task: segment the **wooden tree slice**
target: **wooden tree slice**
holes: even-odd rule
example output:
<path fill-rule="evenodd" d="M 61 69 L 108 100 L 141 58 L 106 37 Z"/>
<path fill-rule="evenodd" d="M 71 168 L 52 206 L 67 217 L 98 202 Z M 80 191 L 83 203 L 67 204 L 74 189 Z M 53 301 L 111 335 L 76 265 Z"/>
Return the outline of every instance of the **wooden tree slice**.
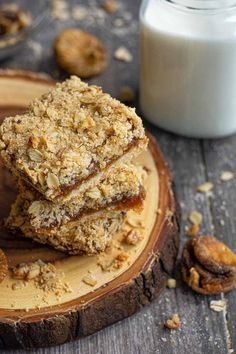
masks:
<path fill-rule="evenodd" d="M 0 246 L 6 253 L 10 267 L 23 262 L 30 262 L 40 259 L 46 262 L 54 262 L 58 272 L 63 272 L 65 281 L 69 283 L 72 292 L 64 293 L 59 297 L 52 293 L 46 293 L 41 289 L 36 288 L 34 282 L 28 282 L 26 287 L 14 290 L 15 281 L 10 273 L 0 285 L 0 348 L 29 348 L 56 345 L 84 336 L 91 334 L 109 325 L 125 318 L 133 314 L 158 296 L 165 285 L 166 277 L 170 276 L 174 267 L 179 245 L 179 214 L 172 186 L 172 180 L 166 163 L 154 139 L 150 136 L 149 151 L 139 157 L 136 163 L 145 167 L 147 174 L 146 184 L 147 194 L 142 213 L 129 212 L 122 231 L 115 235 L 113 243 L 123 248 L 129 255 L 128 260 L 123 262 L 121 267 L 117 269 L 112 267 L 115 255 L 111 252 L 105 252 L 100 255 L 91 257 L 81 256 L 69 256 L 19 236 L 9 234 L 3 227 L 0 231 Z M 0 71 L 0 114 L 2 118 L 8 115 L 24 111 L 29 101 L 33 98 L 45 92 L 53 86 L 54 82 L 47 77 L 25 72 L 11 71 Z M 1 164 L 0 169 L 0 220 L 6 217 L 16 194 L 14 183 L 9 173 Z M 123 234 L 133 229 L 137 229 L 142 235 L 142 240 L 136 245 L 130 246 L 122 242 Z M 84 283 L 83 277 L 92 273 L 97 282 L 94 287 Z M 102 269 L 101 265 L 108 264 L 108 269 Z"/>

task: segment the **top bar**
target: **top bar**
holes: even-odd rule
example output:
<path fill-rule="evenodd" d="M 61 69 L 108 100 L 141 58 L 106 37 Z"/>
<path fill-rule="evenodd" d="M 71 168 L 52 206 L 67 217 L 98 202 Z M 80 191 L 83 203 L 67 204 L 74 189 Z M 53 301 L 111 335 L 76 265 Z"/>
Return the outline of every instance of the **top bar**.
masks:
<path fill-rule="evenodd" d="M 18 177 L 22 178 L 35 188 L 49 200 L 66 197 L 70 192 L 92 179 L 98 174 L 107 169 L 133 150 L 145 148 L 148 140 L 145 134 L 141 119 L 136 114 L 134 109 L 129 108 L 102 92 L 101 88 L 94 86 L 90 86 L 73 76 L 59 85 L 54 89 L 40 98 L 33 101 L 26 113 L 12 117 L 6 118 L 0 128 L 0 140 L 1 156 L 10 170 Z"/>

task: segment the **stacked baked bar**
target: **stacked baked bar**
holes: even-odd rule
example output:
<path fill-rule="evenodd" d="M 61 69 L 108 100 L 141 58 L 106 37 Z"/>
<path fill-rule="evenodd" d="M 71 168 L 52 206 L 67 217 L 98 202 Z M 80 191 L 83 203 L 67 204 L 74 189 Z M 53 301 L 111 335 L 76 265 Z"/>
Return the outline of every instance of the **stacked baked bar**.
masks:
<path fill-rule="evenodd" d="M 111 237 L 119 228 L 124 218 L 126 211 L 131 208 L 139 208 L 142 204 L 145 194 L 139 175 L 130 161 L 147 147 L 147 140 L 141 120 L 135 113 L 133 109 L 127 107 L 103 92 L 99 87 L 89 86 L 76 77 L 71 77 L 51 91 L 33 102 L 26 113 L 5 119 L 0 129 L 0 139 L 1 155 L 5 164 L 11 171 L 16 178 L 19 189 L 19 194 L 5 225 L 14 230 L 20 230 L 25 237 L 30 237 L 42 243 L 50 244 L 56 248 L 74 254 L 84 252 L 90 255 L 104 250 Z"/>

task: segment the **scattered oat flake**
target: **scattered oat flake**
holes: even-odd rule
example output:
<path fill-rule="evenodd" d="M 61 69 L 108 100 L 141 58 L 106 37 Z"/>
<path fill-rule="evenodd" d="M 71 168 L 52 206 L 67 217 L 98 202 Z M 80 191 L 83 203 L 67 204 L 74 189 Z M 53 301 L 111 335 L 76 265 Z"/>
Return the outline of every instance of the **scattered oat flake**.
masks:
<path fill-rule="evenodd" d="M 129 215 L 127 219 L 126 220 L 127 223 L 131 226 L 135 228 L 144 228 L 144 226 L 142 220 L 136 216 L 136 217 L 133 215 Z"/>
<path fill-rule="evenodd" d="M 189 214 L 189 218 L 188 216 L 190 222 L 195 225 L 200 225 L 202 222 L 202 218 L 203 220 L 202 214 L 195 210 L 194 210 Z"/>
<path fill-rule="evenodd" d="M 72 18 L 77 21 L 80 21 L 85 20 L 88 15 L 88 9 L 86 7 L 79 5 L 78 5 L 74 7 L 72 11 Z"/>
<path fill-rule="evenodd" d="M 181 324 L 181 322 L 178 314 L 173 314 L 164 324 L 165 327 L 169 329 L 175 329 L 173 330 L 180 328 Z"/>
<path fill-rule="evenodd" d="M 131 62 L 133 58 L 132 54 L 131 53 L 126 47 L 122 46 L 120 47 L 115 51 L 114 55 L 115 59 L 126 62 Z"/>
<path fill-rule="evenodd" d="M 220 312 L 226 309 L 226 300 L 214 300 L 210 301 L 210 309 L 211 309 L 216 312 Z"/>
<path fill-rule="evenodd" d="M 62 0 L 53 0 L 52 3 L 52 17 L 59 20 L 66 20 L 70 18 L 69 10 L 68 9 L 68 5 L 66 1 Z"/>
<path fill-rule="evenodd" d="M 201 193 L 207 193 L 213 189 L 213 183 L 211 182 L 207 182 L 201 185 L 197 188 L 197 191 Z"/>
<path fill-rule="evenodd" d="M 91 275 L 87 275 L 85 276 L 84 276 L 82 280 L 84 283 L 93 287 L 94 286 L 97 284 L 97 280 Z"/>
<path fill-rule="evenodd" d="M 102 6 L 105 11 L 110 14 L 116 12 L 119 8 L 119 3 L 117 1 L 113 0 L 106 0 L 103 4 Z"/>
<path fill-rule="evenodd" d="M 171 289 L 174 288 L 176 288 L 176 279 L 172 278 L 169 278 L 167 281 L 167 287 Z"/>
<path fill-rule="evenodd" d="M 230 180 L 234 178 L 234 173 L 230 171 L 224 171 L 221 173 L 220 180 L 223 182 L 225 182 Z"/>

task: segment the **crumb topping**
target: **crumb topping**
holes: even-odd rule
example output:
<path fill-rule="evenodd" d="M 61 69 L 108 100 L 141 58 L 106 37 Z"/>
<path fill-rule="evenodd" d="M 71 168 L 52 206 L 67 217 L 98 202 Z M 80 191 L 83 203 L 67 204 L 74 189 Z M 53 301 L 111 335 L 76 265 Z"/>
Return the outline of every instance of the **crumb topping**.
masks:
<path fill-rule="evenodd" d="M 6 118 L 0 129 L 0 142 L 1 154 L 6 164 L 16 175 L 25 179 L 49 199 L 53 199 L 67 188 L 79 183 L 101 170 L 127 152 L 130 147 L 136 144 L 143 144 L 145 147 L 147 142 L 141 120 L 135 113 L 133 109 L 129 108 L 102 92 L 101 88 L 94 86 L 89 86 L 73 75 L 71 78 L 60 84 L 52 91 L 33 101 L 27 113 L 13 117 Z"/>

